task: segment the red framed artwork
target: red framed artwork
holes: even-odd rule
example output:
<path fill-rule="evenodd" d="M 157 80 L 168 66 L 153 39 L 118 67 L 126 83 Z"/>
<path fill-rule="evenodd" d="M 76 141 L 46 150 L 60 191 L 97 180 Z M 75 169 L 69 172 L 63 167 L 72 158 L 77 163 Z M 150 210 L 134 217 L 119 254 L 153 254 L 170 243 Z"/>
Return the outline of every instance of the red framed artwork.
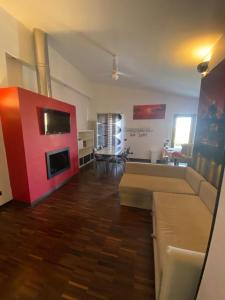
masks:
<path fill-rule="evenodd" d="M 134 105 L 133 110 L 133 118 L 134 120 L 153 119 L 165 119 L 166 105 L 167 104 L 156 104 L 154 105 Z"/>

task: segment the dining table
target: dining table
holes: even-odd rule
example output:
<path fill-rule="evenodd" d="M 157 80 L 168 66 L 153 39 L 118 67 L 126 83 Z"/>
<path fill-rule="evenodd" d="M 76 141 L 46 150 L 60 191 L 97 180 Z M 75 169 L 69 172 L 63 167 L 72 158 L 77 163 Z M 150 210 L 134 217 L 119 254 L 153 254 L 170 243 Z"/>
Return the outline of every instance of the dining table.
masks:
<path fill-rule="evenodd" d="M 112 157 L 113 156 L 117 156 L 121 154 L 122 154 L 123 150 L 124 149 L 120 148 L 119 149 L 115 147 L 105 147 L 101 149 L 100 149 L 94 152 L 98 155 L 108 156 Z"/>
<path fill-rule="evenodd" d="M 109 163 L 114 163 L 116 167 L 116 173 L 117 171 L 117 164 L 119 163 L 120 159 L 120 154 L 121 156 L 124 150 L 122 147 L 118 149 L 119 148 L 113 147 L 105 147 L 101 149 L 95 151 L 95 156 L 98 157 L 98 156 L 103 157 L 103 161 L 105 162 L 105 169 L 107 173 L 108 173 L 110 169 L 109 165 L 111 164 Z"/>
<path fill-rule="evenodd" d="M 176 148 L 168 147 L 164 147 L 162 150 L 162 158 L 163 158 L 167 157 L 169 161 L 173 160 L 175 165 L 177 164 L 177 160 L 182 156 L 181 151 Z"/>

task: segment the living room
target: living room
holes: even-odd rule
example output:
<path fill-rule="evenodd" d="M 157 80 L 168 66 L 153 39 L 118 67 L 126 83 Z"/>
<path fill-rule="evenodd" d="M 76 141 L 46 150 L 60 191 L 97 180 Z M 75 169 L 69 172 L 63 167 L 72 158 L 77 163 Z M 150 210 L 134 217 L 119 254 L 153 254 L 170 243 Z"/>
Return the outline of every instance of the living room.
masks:
<path fill-rule="evenodd" d="M 56 1 L 49 1 L 43 5 L 34 1 L 11 1 L 3 1 L 0 10 L 1 37 L 0 50 L 0 160 L 0 187 L 1 245 L 0 258 L 3 299 L 125 299 L 188 299 L 225 299 L 222 281 L 224 270 L 222 255 L 224 247 L 223 231 L 224 219 L 223 146 L 223 101 L 225 94 L 223 86 L 225 53 L 223 1 L 210 2 L 205 6 L 183 2 L 159 3 L 152 1 Z M 175 208 L 171 205 L 165 209 L 183 217 L 178 203 L 183 201 L 183 193 L 187 202 L 200 201 L 208 208 L 197 206 L 186 234 L 195 245 L 192 249 L 186 240 L 181 244 L 173 242 L 170 246 L 184 248 L 184 252 L 175 255 L 175 261 L 180 254 L 186 260 L 187 250 L 195 252 L 188 259 L 196 266 L 195 273 L 189 266 L 168 265 L 157 271 L 156 249 L 162 234 L 154 232 L 154 225 L 159 229 L 161 217 L 165 215 L 163 206 L 172 195 Z M 122 146 L 118 155 L 113 154 L 110 161 L 103 156 L 104 149 L 99 141 L 98 116 L 119 114 L 123 120 Z M 191 118 L 186 144 L 194 145 L 191 161 L 182 155 L 181 142 L 176 143 L 176 117 Z M 211 150 L 206 154 L 204 144 L 218 142 L 218 150 Z M 57 154 L 64 166 L 51 168 Z M 206 138 L 198 124 L 203 124 L 212 135 Z M 218 117 L 218 121 L 205 126 L 206 115 L 211 120 Z M 203 209 L 203 215 L 195 220 L 194 214 Z M 61 124 L 60 128 L 49 128 L 52 119 L 55 127 Z M 203 230 L 199 236 L 194 234 L 195 230 Z M 155 221 L 154 210 L 160 210 Z M 185 206 L 186 218 L 190 208 Z M 86 165 L 81 169 L 81 161 Z M 173 223 L 178 218 L 172 216 Z M 204 234 L 204 242 L 199 242 Z M 85 152 L 89 146 L 90 152 Z"/>

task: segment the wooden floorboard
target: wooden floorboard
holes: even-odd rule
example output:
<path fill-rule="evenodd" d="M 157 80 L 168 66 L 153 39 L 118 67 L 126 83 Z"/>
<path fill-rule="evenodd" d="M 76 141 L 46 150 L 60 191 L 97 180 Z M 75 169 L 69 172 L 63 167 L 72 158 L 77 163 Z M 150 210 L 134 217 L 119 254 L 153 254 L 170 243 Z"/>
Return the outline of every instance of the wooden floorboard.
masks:
<path fill-rule="evenodd" d="M 122 299 L 137 300 L 154 299 L 154 278 L 153 245 L 150 236 L 153 228 L 149 211 L 119 206 L 118 185 L 120 174 L 115 172 L 107 175 L 100 168 L 96 169 L 90 166 L 37 206 L 32 208 L 12 202 L 0 208 L 0 299 L 8 300 L 23 299 L 21 300 L 31 299 L 106 300 L 118 300 Z"/>

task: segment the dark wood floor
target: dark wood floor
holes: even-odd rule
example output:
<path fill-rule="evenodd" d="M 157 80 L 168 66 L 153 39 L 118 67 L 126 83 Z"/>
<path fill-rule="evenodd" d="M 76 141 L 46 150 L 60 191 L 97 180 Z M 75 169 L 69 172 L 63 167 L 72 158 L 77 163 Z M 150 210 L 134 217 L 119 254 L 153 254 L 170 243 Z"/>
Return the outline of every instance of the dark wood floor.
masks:
<path fill-rule="evenodd" d="M 118 188 L 119 176 L 107 176 L 95 172 L 93 167 L 89 167 L 39 205 L 33 208 L 23 206 L 13 203 L 8 204 L 0 208 L 0 299 L 6 300 L 15 299 L 38 299 L 99 300 L 118 299 L 141 300 L 154 299 L 154 279 L 153 248 L 150 236 L 152 229 L 151 219 L 148 211 L 119 206 Z"/>

